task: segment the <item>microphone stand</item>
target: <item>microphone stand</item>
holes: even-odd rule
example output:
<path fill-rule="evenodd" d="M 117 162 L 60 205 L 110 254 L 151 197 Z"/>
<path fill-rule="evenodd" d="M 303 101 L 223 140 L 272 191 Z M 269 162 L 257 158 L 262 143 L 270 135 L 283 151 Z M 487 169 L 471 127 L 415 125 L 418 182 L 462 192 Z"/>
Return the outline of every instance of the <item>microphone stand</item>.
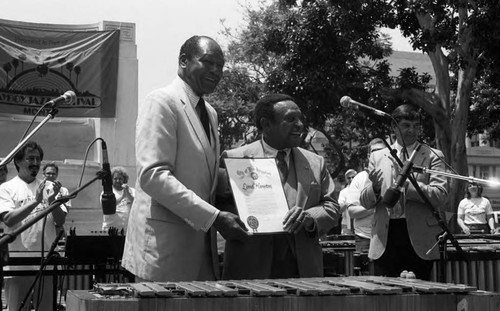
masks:
<path fill-rule="evenodd" d="M 48 252 L 46 257 L 42 261 L 39 270 L 34 279 L 32 283 L 23 300 L 20 305 L 19 310 L 23 310 L 23 309 L 31 294 L 37 282 L 42 275 L 45 268 L 51 261 L 53 259 L 60 257 L 60 255 L 55 250 L 59 241 L 64 233 L 64 230 L 61 229 L 56 237 L 53 242 Z M 55 265 L 53 279 L 53 310 L 56 311 L 57 309 L 57 265 Z M 39 301 L 36 302 L 40 303 Z"/>
<path fill-rule="evenodd" d="M 439 277 L 440 282 L 446 282 L 446 271 L 445 267 L 446 253 L 446 240 L 449 239 L 452 244 L 456 249 L 459 255 L 459 257 L 468 261 L 468 259 L 465 253 L 451 232 L 446 224 L 442 219 L 439 214 L 439 213 L 424 193 L 411 173 L 408 173 L 408 179 L 414 187 L 421 198 L 424 202 L 431 210 L 434 217 L 443 231 L 440 235 L 436 237 L 437 243 L 426 253 L 430 253 L 436 244 L 440 244 L 439 251 L 440 254 Z M 393 149 L 387 142 L 386 140 L 382 138 L 386 146 L 390 151 L 391 156 L 397 161 L 398 165 L 403 169 L 404 165 L 397 155 L 397 150 Z M 435 171 L 435 170 L 431 172 L 434 173 L 444 175 L 442 171 Z M 412 164 L 411 170 L 415 170 L 415 168 Z M 432 170 L 426 170 L 426 172 L 430 172 Z"/>
<path fill-rule="evenodd" d="M 58 112 L 58 110 L 54 108 L 52 108 L 46 117 L 41 121 L 39 125 L 32 130 L 29 134 L 27 134 L 25 138 L 20 141 L 16 147 L 0 162 L 0 167 L 1 167 L 9 163 L 14 157 L 17 152 L 28 142 L 30 138 L 34 136 L 38 130 L 42 127 L 51 119 L 53 119 Z"/>
<path fill-rule="evenodd" d="M 77 196 L 78 193 L 85 189 L 89 186 L 94 182 L 105 177 L 108 173 L 104 170 L 100 170 L 96 175 L 96 176 L 83 185 L 72 192 L 67 196 L 61 197 L 55 200 L 46 208 L 34 217 L 30 219 L 16 229 L 10 232 L 4 233 L 0 238 L 0 249 L 7 246 L 7 244 L 13 242 L 17 236 L 26 230 L 37 222 L 45 217 L 54 210 L 54 209 L 67 202 L 71 199 Z M 2 272 L 3 274 L 3 266 L 1 266 Z M 54 307 L 56 306 L 54 303 Z"/>
<path fill-rule="evenodd" d="M 429 169 L 425 167 L 415 166 L 413 166 L 412 170 L 418 173 L 432 173 L 456 179 L 464 180 L 470 183 L 477 183 L 490 184 L 496 186 L 500 186 L 500 182 L 498 182 L 482 179 L 477 178 L 470 176 L 464 176 L 456 174 L 440 171 Z"/>

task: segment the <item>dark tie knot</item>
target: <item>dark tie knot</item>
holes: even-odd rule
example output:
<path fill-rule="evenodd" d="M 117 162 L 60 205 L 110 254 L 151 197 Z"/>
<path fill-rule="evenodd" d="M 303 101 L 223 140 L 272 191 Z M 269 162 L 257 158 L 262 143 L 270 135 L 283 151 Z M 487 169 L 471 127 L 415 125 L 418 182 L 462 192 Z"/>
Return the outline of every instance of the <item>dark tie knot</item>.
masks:
<path fill-rule="evenodd" d="M 400 152 L 400 160 L 401 158 L 402 162 L 404 162 L 408 159 L 409 155 L 408 154 L 408 150 L 404 147 L 403 147 Z"/>
<path fill-rule="evenodd" d="M 206 109 L 205 105 L 205 101 L 204 101 L 203 97 L 200 97 L 200 98 L 197 104 L 198 109 Z"/>

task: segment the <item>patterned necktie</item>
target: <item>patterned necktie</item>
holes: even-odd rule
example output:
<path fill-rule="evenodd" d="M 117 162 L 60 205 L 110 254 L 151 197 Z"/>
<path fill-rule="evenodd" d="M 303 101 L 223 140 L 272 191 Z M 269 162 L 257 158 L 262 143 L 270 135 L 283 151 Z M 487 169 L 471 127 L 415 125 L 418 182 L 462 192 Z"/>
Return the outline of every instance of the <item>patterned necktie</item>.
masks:
<path fill-rule="evenodd" d="M 277 154 L 276 158 L 276 162 L 280 175 L 280 177 L 283 185 L 286 182 L 288 174 L 288 168 L 285 157 L 286 157 L 286 152 L 284 151 L 279 151 Z"/>
<path fill-rule="evenodd" d="M 402 188 L 398 204 L 395 205 L 392 212 L 398 217 L 402 217 L 405 213 L 405 201 L 406 199 L 405 194 L 405 190 L 406 189 Z M 400 151 L 398 155 L 399 159 L 400 159 L 404 167 L 406 160 L 407 162 L 407 152 L 406 148 L 403 147 Z M 398 178 L 398 176 L 401 172 L 402 168 L 398 166 L 396 172 L 396 178 Z"/>
<path fill-rule="evenodd" d="M 200 119 L 204 129 L 210 143 L 211 134 L 210 136 L 209 118 L 204 99 L 201 96 L 198 102 L 197 107 L 199 113 Z"/>
<path fill-rule="evenodd" d="M 403 147 L 401 150 L 401 153 L 400 158 L 403 163 L 403 166 L 408 158 L 408 154 L 407 156 L 408 152 L 407 149 Z"/>

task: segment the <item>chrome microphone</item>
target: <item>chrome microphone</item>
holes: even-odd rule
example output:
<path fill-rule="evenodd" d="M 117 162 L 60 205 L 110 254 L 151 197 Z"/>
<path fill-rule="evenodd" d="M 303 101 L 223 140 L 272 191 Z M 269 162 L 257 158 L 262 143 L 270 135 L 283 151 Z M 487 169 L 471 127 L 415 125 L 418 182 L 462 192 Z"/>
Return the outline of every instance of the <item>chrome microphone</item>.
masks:
<path fill-rule="evenodd" d="M 67 91 L 62 95 L 58 97 L 47 102 L 46 104 L 51 106 L 51 108 L 57 108 L 61 103 L 69 104 L 73 103 L 76 99 L 76 95 L 74 91 L 68 90 L 70 91 Z"/>
<path fill-rule="evenodd" d="M 373 114 L 384 117 L 391 118 L 389 114 L 382 111 L 369 106 L 363 104 L 351 99 L 349 96 L 343 96 L 340 101 L 341 106 L 345 108 L 352 108 L 358 110 L 360 110 L 373 113 Z"/>

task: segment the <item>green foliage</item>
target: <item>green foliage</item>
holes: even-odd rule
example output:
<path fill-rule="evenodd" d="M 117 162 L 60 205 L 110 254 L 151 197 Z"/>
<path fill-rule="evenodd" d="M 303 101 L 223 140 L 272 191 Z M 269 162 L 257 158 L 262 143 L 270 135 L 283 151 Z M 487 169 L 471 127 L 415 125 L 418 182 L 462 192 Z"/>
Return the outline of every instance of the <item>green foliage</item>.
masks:
<path fill-rule="evenodd" d="M 224 33 L 230 40 L 227 53 L 228 72 L 213 97 L 217 98 L 219 115 L 224 117 L 220 124 L 225 148 L 241 140 L 250 141 L 257 137 L 253 131 L 251 113 L 253 103 L 265 93 L 274 92 L 286 93 L 295 97 L 305 117 L 306 125 L 322 132 L 333 142 L 337 143 L 340 148 L 326 147 L 332 163 L 342 163 L 342 156 L 346 156 L 346 167 L 361 168 L 366 156 L 368 142 L 375 137 L 386 137 L 390 131 L 388 121 L 342 108 L 339 103 L 341 97 L 346 95 L 382 110 L 391 111 L 398 102 L 384 94 L 382 90 L 397 85 L 417 85 L 424 89 L 429 77 L 419 77 L 413 69 L 397 80 L 391 78 L 389 64 L 382 59 L 390 54 L 390 44 L 387 37 L 381 37 L 378 28 L 389 7 L 384 1 L 349 1 L 318 0 L 302 1 L 299 7 L 292 1 L 263 5 L 257 8 L 246 7 L 248 25 L 235 35 L 229 28 Z"/>
<path fill-rule="evenodd" d="M 242 140 L 247 142 L 254 140 L 257 134 L 253 126 L 253 113 L 254 105 L 262 92 L 261 90 L 262 84 L 253 81 L 245 68 L 239 68 L 233 67 L 224 71 L 223 78 L 219 84 L 216 91 L 212 94 L 208 98 L 218 113 L 221 146 L 221 150 L 229 149 L 235 144 Z"/>
<path fill-rule="evenodd" d="M 500 82 L 498 79 L 498 74 L 494 72 L 494 68 L 492 68 L 492 64 L 487 64 L 483 70 L 479 79 L 475 81 L 471 96 L 471 102 L 468 122 L 467 126 L 469 135 L 477 134 L 486 131 L 489 133 L 489 138 L 494 141 L 500 139 Z"/>

